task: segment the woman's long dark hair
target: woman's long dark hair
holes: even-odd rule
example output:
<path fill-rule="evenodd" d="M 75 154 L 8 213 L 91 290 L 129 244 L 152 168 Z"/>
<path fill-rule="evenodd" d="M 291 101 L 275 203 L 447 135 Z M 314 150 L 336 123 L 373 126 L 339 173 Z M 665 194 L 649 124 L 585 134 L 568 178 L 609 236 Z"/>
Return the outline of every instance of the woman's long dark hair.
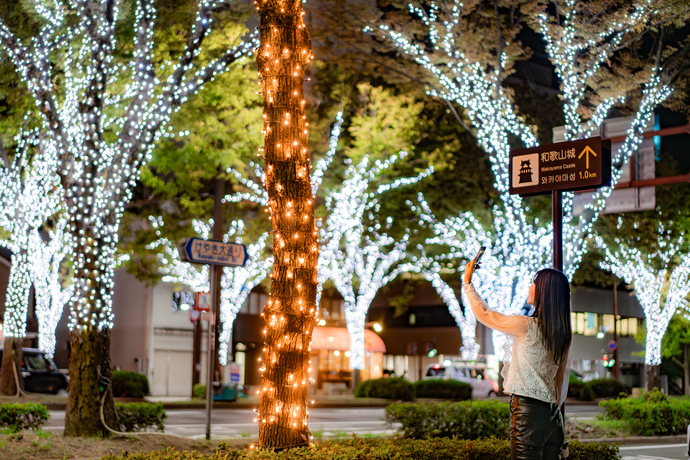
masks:
<path fill-rule="evenodd" d="M 560 364 L 564 358 L 572 340 L 572 333 L 570 309 L 570 292 L 569 283 L 565 275 L 560 271 L 553 269 L 543 269 L 536 273 L 534 280 L 535 288 L 534 304 L 535 310 L 534 315 L 537 319 L 541 331 L 545 339 L 547 350 L 553 354 L 555 364 Z"/>

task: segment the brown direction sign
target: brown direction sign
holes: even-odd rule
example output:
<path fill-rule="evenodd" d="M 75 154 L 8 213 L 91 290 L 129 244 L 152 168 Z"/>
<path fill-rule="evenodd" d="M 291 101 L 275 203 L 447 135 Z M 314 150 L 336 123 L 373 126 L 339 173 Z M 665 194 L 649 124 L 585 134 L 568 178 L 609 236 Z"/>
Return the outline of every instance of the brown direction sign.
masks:
<path fill-rule="evenodd" d="M 509 193 L 525 196 L 547 193 L 555 190 L 568 191 L 595 189 L 605 186 L 610 186 L 611 180 L 611 145 L 610 140 L 603 140 L 599 137 L 546 145 L 533 148 L 513 150 L 510 153 L 510 178 Z"/>

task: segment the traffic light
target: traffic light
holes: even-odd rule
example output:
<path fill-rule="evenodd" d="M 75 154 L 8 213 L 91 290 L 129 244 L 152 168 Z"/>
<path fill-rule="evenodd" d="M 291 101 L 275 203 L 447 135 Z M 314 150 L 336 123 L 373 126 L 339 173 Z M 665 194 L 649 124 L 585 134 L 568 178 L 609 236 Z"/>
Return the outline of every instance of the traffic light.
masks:
<path fill-rule="evenodd" d="M 435 341 L 428 341 L 424 343 L 425 347 L 425 353 L 426 351 L 428 357 L 431 358 L 435 357 L 437 353 L 437 351 L 435 347 Z"/>
<path fill-rule="evenodd" d="M 607 354 L 606 354 L 602 356 L 602 363 L 603 367 L 608 368 L 612 368 L 615 364 L 615 360 L 611 355 Z"/>

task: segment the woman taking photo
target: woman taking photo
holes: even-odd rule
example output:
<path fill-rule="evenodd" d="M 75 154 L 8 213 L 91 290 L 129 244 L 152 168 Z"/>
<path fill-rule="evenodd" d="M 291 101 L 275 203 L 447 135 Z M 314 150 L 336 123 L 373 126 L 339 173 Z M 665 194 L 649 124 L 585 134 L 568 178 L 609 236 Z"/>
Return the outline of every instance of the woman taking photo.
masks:
<path fill-rule="evenodd" d="M 529 316 L 514 315 L 509 316 L 490 310 L 474 289 L 472 282 L 475 260 L 466 265 L 463 287 L 477 320 L 488 327 L 513 337 L 512 359 L 504 382 L 504 392 L 511 395 L 511 415 L 510 436 L 512 460 L 553 460 L 566 457 L 564 421 L 560 409 L 566 398 L 570 369 L 570 351 L 572 340 L 570 309 L 570 292 L 568 280 L 562 272 L 554 269 L 543 269 L 536 274 L 531 285 L 527 302 L 534 307 L 533 315 Z"/>

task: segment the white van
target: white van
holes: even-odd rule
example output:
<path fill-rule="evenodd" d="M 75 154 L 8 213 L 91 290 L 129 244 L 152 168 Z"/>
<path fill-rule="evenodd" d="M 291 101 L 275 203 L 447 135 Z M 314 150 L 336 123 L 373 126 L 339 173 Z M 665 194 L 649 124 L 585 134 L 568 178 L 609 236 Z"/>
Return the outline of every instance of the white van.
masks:
<path fill-rule="evenodd" d="M 487 368 L 485 364 L 475 363 L 455 362 L 447 366 L 440 364 L 431 364 L 427 366 L 426 371 L 423 377 L 424 380 L 433 379 L 456 380 L 472 385 L 472 398 L 489 398 L 496 397 L 498 393 L 498 383 L 487 377 Z"/>

